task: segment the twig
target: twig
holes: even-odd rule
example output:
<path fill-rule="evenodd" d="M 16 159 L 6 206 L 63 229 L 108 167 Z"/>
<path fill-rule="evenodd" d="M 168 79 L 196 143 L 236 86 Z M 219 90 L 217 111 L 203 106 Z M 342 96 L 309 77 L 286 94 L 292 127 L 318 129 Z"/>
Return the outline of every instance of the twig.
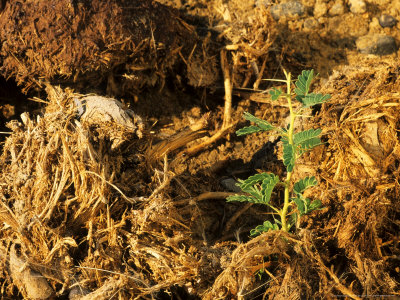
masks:
<path fill-rule="evenodd" d="M 222 128 L 218 131 L 212 136 L 202 143 L 198 145 L 196 145 L 186 150 L 184 153 L 190 156 L 195 154 L 204 148 L 208 146 L 226 134 L 233 126 L 233 124 L 230 125 L 224 128 Z"/>
<path fill-rule="evenodd" d="M 267 58 L 268 57 L 264 58 L 261 69 L 257 75 L 257 78 L 253 86 L 254 89 L 257 90 L 262 79 L 262 78 L 266 65 Z"/>
<path fill-rule="evenodd" d="M 129 197 L 124 194 L 117 186 L 112 183 L 108 181 L 104 178 L 102 177 L 98 174 L 94 172 L 90 171 L 86 171 L 86 173 L 94 175 L 98 177 L 104 181 L 104 182 L 108 184 L 120 193 L 122 197 L 130 203 L 135 203 L 138 201 L 143 201 L 148 199 L 144 197 Z"/>
<path fill-rule="evenodd" d="M 223 129 L 229 126 L 230 121 L 231 117 L 232 97 L 232 89 L 231 76 L 227 59 L 226 50 L 222 49 L 220 53 L 221 59 L 221 67 L 223 72 L 224 80 L 225 95 L 224 116 L 223 125 L 222 127 Z"/>
<path fill-rule="evenodd" d="M 108 273 L 110 274 L 123 276 L 143 285 L 148 288 L 150 288 L 150 286 L 144 281 L 136 277 L 122 273 L 104 269 L 92 267 L 80 266 L 74 266 L 75 268 L 82 269 L 98 271 Z"/>
<path fill-rule="evenodd" d="M 148 199 L 148 200 L 152 199 L 164 189 L 170 182 L 172 178 L 173 177 L 168 176 L 168 158 L 166 153 L 164 156 L 164 171 L 162 172 L 163 174 L 163 181 L 153 192 Z"/>

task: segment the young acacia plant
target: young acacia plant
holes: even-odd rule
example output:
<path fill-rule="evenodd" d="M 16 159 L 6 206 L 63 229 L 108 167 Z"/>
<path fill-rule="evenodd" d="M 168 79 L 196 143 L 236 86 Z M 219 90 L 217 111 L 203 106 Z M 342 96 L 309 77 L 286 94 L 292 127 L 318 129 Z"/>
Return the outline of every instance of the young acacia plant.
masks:
<path fill-rule="evenodd" d="M 305 109 L 315 105 L 323 103 L 330 99 L 330 95 L 317 94 L 309 92 L 311 83 L 315 76 L 313 70 L 304 70 L 295 82 L 292 81 L 291 74 L 284 70 L 286 80 L 271 80 L 285 83 L 287 87 L 286 93 L 280 89 L 273 88 L 269 93 L 272 101 L 276 100 L 283 97 L 287 100 L 290 116 L 288 128 L 282 128 L 276 127 L 268 122 L 254 116 L 247 112 L 243 115 L 245 119 L 254 123 L 254 125 L 242 128 L 235 133 L 238 135 L 245 135 L 263 131 L 275 131 L 280 136 L 283 143 L 283 162 L 287 170 L 286 177 L 282 180 L 276 175 L 272 173 L 261 173 L 251 176 L 245 180 L 240 180 L 238 185 L 245 194 L 229 196 L 226 201 L 233 201 L 248 202 L 266 205 L 272 209 L 274 217 L 274 224 L 268 220 L 251 231 L 249 235 L 254 236 L 270 230 L 278 230 L 289 231 L 301 216 L 319 208 L 321 204 L 320 200 L 311 200 L 303 196 L 303 192 L 310 187 L 316 186 L 318 183 L 314 176 L 304 178 L 294 183 L 292 181 L 292 177 L 297 161 L 304 153 L 321 144 L 320 135 L 322 129 L 311 129 L 299 132 L 294 132 L 294 126 L 296 118 L 301 116 Z M 284 186 L 284 195 L 283 204 L 276 205 L 270 202 L 273 189 L 278 185 Z M 293 105 L 294 100 L 300 102 L 300 107 L 295 111 Z"/>

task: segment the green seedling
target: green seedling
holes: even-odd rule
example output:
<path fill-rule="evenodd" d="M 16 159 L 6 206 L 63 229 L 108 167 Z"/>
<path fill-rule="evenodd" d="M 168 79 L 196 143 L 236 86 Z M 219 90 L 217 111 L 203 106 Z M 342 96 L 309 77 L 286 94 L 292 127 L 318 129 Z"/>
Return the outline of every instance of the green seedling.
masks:
<path fill-rule="evenodd" d="M 305 190 L 318 184 L 317 179 L 313 176 L 304 178 L 293 184 L 292 177 L 296 165 L 296 161 L 305 153 L 317 146 L 321 144 L 320 135 L 322 129 L 311 129 L 299 132 L 294 132 L 294 126 L 296 118 L 301 116 L 305 109 L 325 102 L 330 99 L 330 95 L 317 94 L 309 92 L 311 83 L 315 76 L 313 70 L 304 70 L 294 83 L 291 79 L 291 73 L 284 71 L 286 80 L 271 80 L 285 83 L 287 87 L 286 93 L 281 89 L 274 88 L 269 92 L 272 102 L 282 97 L 287 100 L 290 116 L 288 128 L 280 128 L 273 125 L 246 112 L 243 118 L 255 124 L 240 129 L 235 133 L 240 136 L 263 131 L 274 131 L 280 137 L 283 144 L 283 162 L 286 168 L 286 177 L 283 181 L 276 175 L 272 173 L 261 173 L 251 176 L 245 180 L 240 180 L 238 185 L 245 194 L 229 196 L 226 201 L 232 201 L 247 202 L 266 205 L 271 209 L 274 217 L 274 223 L 268 220 L 262 224 L 251 230 L 250 235 L 254 236 L 270 230 L 282 230 L 288 232 L 296 223 L 300 217 L 308 213 L 321 207 L 321 201 L 308 199 L 303 196 Z M 276 205 L 270 202 L 273 189 L 278 185 L 284 186 L 284 198 L 283 205 Z M 302 105 L 295 111 L 293 105 L 293 101 L 298 101 Z"/>

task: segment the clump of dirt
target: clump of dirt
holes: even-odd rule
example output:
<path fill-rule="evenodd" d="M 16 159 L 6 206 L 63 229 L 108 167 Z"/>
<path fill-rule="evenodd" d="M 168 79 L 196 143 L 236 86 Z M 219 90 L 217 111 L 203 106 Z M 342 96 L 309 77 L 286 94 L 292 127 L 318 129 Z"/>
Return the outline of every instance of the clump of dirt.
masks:
<path fill-rule="evenodd" d="M 123 0 L 103 1 L 50 1 L 40 2 L 27 0 L 18 2 L 8 1 L 1 12 L 0 29 L 2 73 L 5 78 L 13 77 L 27 92 L 31 87 L 43 88 L 43 82 L 47 81 L 72 85 L 81 90 L 88 86 L 93 89 L 106 85 L 108 94 L 121 95 L 127 93 L 134 96 L 142 87 L 157 85 L 163 86 L 168 72 L 178 64 L 183 65 L 183 61 L 187 64 L 186 73 L 190 83 L 196 86 L 203 86 L 214 83 L 217 73 L 214 59 L 210 57 L 204 62 L 203 52 L 194 50 L 207 48 L 206 44 L 201 45 L 194 28 L 185 22 L 176 11 L 154 1 L 127 1 Z M 203 76 L 197 74 L 200 67 Z"/>

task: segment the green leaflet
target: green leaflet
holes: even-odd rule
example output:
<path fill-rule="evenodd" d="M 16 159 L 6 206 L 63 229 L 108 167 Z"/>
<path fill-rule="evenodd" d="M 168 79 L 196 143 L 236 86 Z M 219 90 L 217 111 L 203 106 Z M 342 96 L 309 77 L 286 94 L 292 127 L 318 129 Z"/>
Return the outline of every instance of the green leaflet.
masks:
<path fill-rule="evenodd" d="M 294 91 L 296 95 L 296 100 L 302 103 L 304 107 L 309 107 L 326 102 L 326 101 L 332 97 L 328 94 L 325 95 L 321 94 L 314 94 L 316 93 L 309 94 L 310 85 L 315 76 L 313 70 L 303 70 L 301 75 L 299 75 L 295 85 L 296 87 Z"/>
<path fill-rule="evenodd" d="M 319 136 L 322 132 L 321 129 L 310 129 L 305 131 L 304 131 L 294 134 L 293 139 L 294 144 L 298 147 L 298 154 L 300 155 L 309 150 L 321 144 L 321 140 L 320 140 Z"/>
<path fill-rule="evenodd" d="M 313 176 L 309 177 L 306 177 L 300 180 L 294 184 L 293 191 L 297 194 L 302 194 L 307 188 L 312 187 L 317 185 L 318 183 L 315 177 Z"/>
<path fill-rule="evenodd" d="M 251 195 L 235 195 L 227 197 L 227 201 L 231 202 L 234 201 L 243 202 L 247 202 L 261 204 L 268 204 L 271 197 L 272 192 L 274 188 L 279 181 L 279 177 L 271 173 L 262 173 L 251 176 L 244 181 L 240 181 L 240 187 L 242 191 L 247 193 Z M 261 191 L 256 185 L 262 181 L 261 187 Z"/>
<path fill-rule="evenodd" d="M 257 126 L 261 128 L 261 130 L 267 131 L 270 130 L 275 129 L 275 127 L 273 125 L 266 121 L 258 118 L 247 112 L 244 113 L 244 118 L 249 121 L 254 122 Z"/>
<path fill-rule="evenodd" d="M 300 144 L 306 141 L 319 136 L 321 134 L 322 130 L 320 129 L 310 129 L 301 132 L 295 133 L 293 137 L 293 140 L 295 144 Z"/>
<path fill-rule="evenodd" d="M 253 237 L 263 233 L 263 232 L 267 232 L 270 230 L 279 230 L 279 226 L 275 223 L 276 224 L 273 224 L 269 221 L 265 221 L 262 225 L 258 225 L 256 228 L 251 230 L 249 235 Z"/>
<path fill-rule="evenodd" d="M 281 89 L 272 88 L 271 92 L 270 90 L 269 93 L 271 96 L 271 100 L 274 101 L 278 99 L 281 95 L 283 93 Z"/>
<path fill-rule="evenodd" d="M 314 70 L 303 70 L 301 74 L 302 75 L 299 75 L 295 85 L 296 87 L 294 91 L 298 96 L 305 96 L 308 94 L 311 83 L 314 77 Z"/>
<path fill-rule="evenodd" d="M 249 177 L 240 184 L 240 188 L 243 190 L 247 189 L 252 186 L 258 183 L 263 181 L 264 179 L 271 178 L 269 177 L 274 174 L 269 173 L 260 173 Z"/>
<path fill-rule="evenodd" d="M 317 200 L 312 201 L 309 207 L 309 211 L 317 210 L 318 209 L 322 207 L 322 203 L 319 199 L 315 199 Z"/>
<path fill-rule="evenodd" d="M 244 113 L 244 118 L 249 121 L 256 123 L 256 125 L 248 126 L 240 129 L 235 132 L 238 136 L 250 134 L 261 131 L 267 131 L 271 130 L 276 129 L 273 125 L 266 121 L 258 118 L 247 112 Z"/>
<path fill-rule="evenodd" d="M 250 202 L 250 201 L 252 197 L 250 197 L 246 195 L 231 195 L 233 196 L 229 196 L 225 199 L 229 202 L 237 201 L 240 202 Z"/>
<path fill-rule="evenodd" d="M 263 203 L 267 204 L 270 200 L 272 192 L 277 183 L 279 183 L 279 177 L 274 174 L 270 173 L 269 174 L 270 176 L 264 179 L 261 186 L 261 191 Z"/>
<path fill-rule="evenodd" d="M 257 126 L 246 126 L 248 127 L 244 127 L 236 131 L 236 133 L 238 136 L 250 134 L 255 133 L 261 131 L 263 131 L 263 129 Z"/>
<path fill-rule="evenodd" d="M 244 180 L 239 180 L 239 184 L 237 184 L 241 189 L 242 191 L 251 195 L 252 197 L 253 195 L 254 201 L 251 203 L 261 203 L 262 201 L 262 197 L 261 190 L 257 187 L 257 183 L 251 184 L 246 184 Z M 262 181 L 262 178 L 261 180 L 258 181 Z M 249 179 L 248 177 L 247 181 Z"/>
<path fill-rule="evenodd" d="M 313 106 L 317 104 L 321 104 L 325 102 L 331 98 L 331 95 L 327 94 L 326 95 L 320 94 L 308 94 L 301 98 L 301 101 L 300 101 L 303 105 L 303 107 L 309 107 Z M 297 100 L 297 95 L 296 98 Z"/>
<path fill-rule="evenodd" d="M 302 216 L 308 213 L 321 207 L 322 205 L 321 201 L 317 199 L 317 200 L 312 201 L 308 198 L 304 198 L 301 194 L 298 194 L 296 198 L 292 198 L 293 201 L 295 202 L 298 209 L 300 213 L 300 216 Z"/>
<path fill-rule="evenodd" d="M 229 196 L 225 199 L 229 202 L 233 202 L 235 201 L 240 202 L 244 202 L 257 203 L 257 200 L 253 197 L 245 195 L 231 195 L 233 196 Z"/>
<path fill-rule="evenodd" d="M 282 139 L 283 141 L 283 162 L 286 167 L 288 172 L 292 172 L 295 164 L 296 155 L 295 148 L 290 144 L 289 143 L 287 139 Z"/>

